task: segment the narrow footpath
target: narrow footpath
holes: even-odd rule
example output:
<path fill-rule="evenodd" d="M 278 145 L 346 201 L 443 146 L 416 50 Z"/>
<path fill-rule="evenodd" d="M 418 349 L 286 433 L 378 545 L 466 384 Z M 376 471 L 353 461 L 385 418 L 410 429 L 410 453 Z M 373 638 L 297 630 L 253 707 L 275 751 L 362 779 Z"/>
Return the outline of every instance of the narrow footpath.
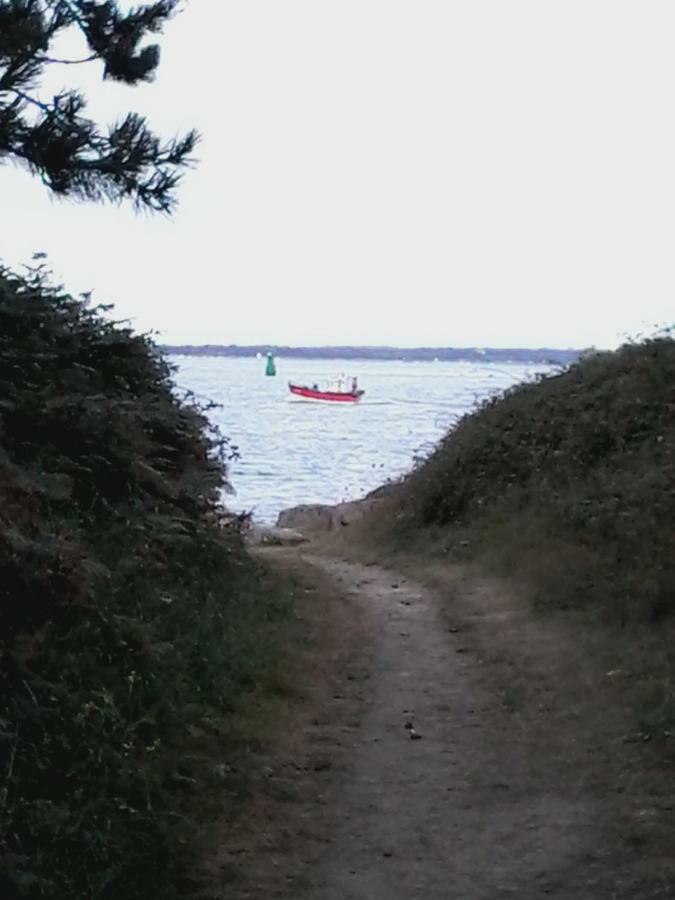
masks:
<path fill-rule="evenodd" d="M 250 842 L 223 851 L 220 860 L 231 878 L 217 897 L 304 900 L 476 900 L 555 898 L 594 900 L 642 900 L 675 896 L 671 860 L 642 859 L 639 840 L 634 846 L 619 833 L 644 811 L 631 809 L 609 785 L 604 747 L 596 747 L 594 736 L 561 726 L 555 709 L 543 708 L 536 719 L 505 709 L 503 687 L 493 682 L 500 673 L 466 624 L 447 615 L 447 604 L 436 589 L 386 568 L 347 561 L 303 547 L 262 550 L 270 566 L 304 576 L 310 617 L 324 615 L 324 597 L 332 596 L 330 631 L 339 644 L 341 631 L 367 634 L 354 655 L 342 648 L 317 696 L 303 695 L 305 720 L 299 721 L 291 750 L 278 749 L 269 761 L 272 805 L 261 796 Z M 516 613 L 497 604 L 489 617 L 489 641 L 514 640 L 509 621 Z M 453 591 L 476 590 L 460 578 Z M 278 801 L 280 784 L 284 785 L 283 803 Z M 536 633 L 521 632 L 536 642 Z"/>

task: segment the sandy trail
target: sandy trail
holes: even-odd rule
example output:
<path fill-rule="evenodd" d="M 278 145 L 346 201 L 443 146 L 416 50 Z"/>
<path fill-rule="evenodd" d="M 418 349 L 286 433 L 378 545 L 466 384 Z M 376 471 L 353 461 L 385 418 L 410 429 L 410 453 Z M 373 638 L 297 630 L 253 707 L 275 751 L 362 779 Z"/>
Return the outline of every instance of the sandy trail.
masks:
<path fill-rule="evenodd" d="M 229 882 L 209 897 L 255 900 L 480 900 L 553 898 L 591 900 L 651 900 L 675 896 L 670 862 L 641 858 L 639 845 L 631 848 L 618 835 L 622 800 L 606 772 L 604 749 L 573 719 L 565 723 L 548 708 L 522 717 L 504 708 L 499 667 L 483 653 L 460 616 L 451 628 L 439 592 L 383 567 L 342 560 L 309 547 L 262 551 L 272 567 L 304 575 L 311 619 L 330 614 L 329 630 L 337 643 L 324 639 L 326 657 L 333 654 L 333 674 L 310 670 L 304 681 L 318 690 L 298 718 L 291 749 L 278 746 L 269 755 L 270 788 L 283 793 L 282 801 L 267 802 L 264 787 L 256 801 L 258 813 L 247 839 L 240 836 L 236 857 L 223 845 Z M 513 616 L 482 599 L 488 622 L 477 627 L 492 646 L 515 637 L 507 632 Z M 336 646 L 350 644 L 360 634 L 359 664 L 342 665 Z M 535 640 L 527 614 L 524 639 Z M 470 590 L 460 577 L 453 591 Z M 411 738 L 410 723 L 420 738 Z"/>
<path fill-rule="evenodd" d="M 333 803 L 334 829 L 330 845 L 320 861 L 310 893 L 317 900 L 392 900 L 399 898 L 464 898 L 601 896 L 588 869 L 588 849 L 596 844 L 597 811 L 573 782 L 557 780 L 549 769 L 545 785 L 539 783 L 516 734 L 511 733 L 482 686 L 475 658 L 462 647 L 461 634 L 450 634 L 429 591 L 384 569 L 311 556 L 306 559 L 320 568 L 368 606 L 375 618 L 372 676 L 361 727 L 353 741 L 349 776 L 335 786 Z M 419 739 L 413 739 L 405 724 L 412 722 Z"/>

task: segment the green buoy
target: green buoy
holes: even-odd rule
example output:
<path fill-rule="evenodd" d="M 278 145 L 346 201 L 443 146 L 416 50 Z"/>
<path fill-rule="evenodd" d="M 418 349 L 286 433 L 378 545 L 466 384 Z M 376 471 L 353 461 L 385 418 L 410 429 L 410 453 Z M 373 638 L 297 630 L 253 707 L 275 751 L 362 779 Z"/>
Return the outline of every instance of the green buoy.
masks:
<path fill-rule="evenodd" d="M 268 376 L 276 376 L 276 369 L 274 357 L 271 352 L 267 354 L 267 362 L 265 374 Z"/>

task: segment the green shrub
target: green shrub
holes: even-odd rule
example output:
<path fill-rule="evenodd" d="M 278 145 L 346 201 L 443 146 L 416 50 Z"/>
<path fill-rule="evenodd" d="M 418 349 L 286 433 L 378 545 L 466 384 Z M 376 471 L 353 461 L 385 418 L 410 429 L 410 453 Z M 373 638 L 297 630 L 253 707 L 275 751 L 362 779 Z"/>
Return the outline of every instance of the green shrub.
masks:
<path fill-rule="evenodd" d="M 566 371 L 514 387 L 501 396 L 491 398 L 461 420 L 417 470 L 396 489 L 400 507 L 398 523 L 405 532 L 423 526 L 472 529 L 476 546 L 492 548 L 505 564 L 534 580 L 540 602 L 562 605 L 594 605 L 616 621 L 659 618 L 675 609 L 675 378 L 675 341 L 664 336 L 622 347 L 617 352 L 588 355 Z"/>
<path fill-rule="evenodd" d="M 203 409 L 175 394 L 169 366 L 148 338 L 137 335 L 50 285 L 40 270 L 22 278 L 0 269 L 0 861 L 0 897 L 9 898 L 170 898 L 179 879 L 179 836 L 189 825 L 176 814 L 176 750 L 187 728 L 233 708 L 254 677 L 266 649 L 262 636 L 265 623 L 283 611 L 261 587 L 258 574 L 244 551 L 238 521 L 225 513 L 220 500 L 226 481 L 227 441 L 209 427 Z"/>

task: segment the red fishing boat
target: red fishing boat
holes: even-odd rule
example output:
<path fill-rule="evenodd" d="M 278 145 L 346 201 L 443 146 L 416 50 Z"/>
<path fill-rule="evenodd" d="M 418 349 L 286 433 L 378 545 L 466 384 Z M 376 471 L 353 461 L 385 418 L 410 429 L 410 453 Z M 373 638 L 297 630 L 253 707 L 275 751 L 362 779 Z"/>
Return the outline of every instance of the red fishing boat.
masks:
<path fill-rule="evenodd" d="M 358 402 L 366 392 L 358 388 L 357 378 L 346 379 L 341 376 L 322 389 L 317 383 L 311 386 L 295 384 L 289 381 L 289 391 L 295 396 L 303 399 L 329 402 L 350 403 Z"/>

